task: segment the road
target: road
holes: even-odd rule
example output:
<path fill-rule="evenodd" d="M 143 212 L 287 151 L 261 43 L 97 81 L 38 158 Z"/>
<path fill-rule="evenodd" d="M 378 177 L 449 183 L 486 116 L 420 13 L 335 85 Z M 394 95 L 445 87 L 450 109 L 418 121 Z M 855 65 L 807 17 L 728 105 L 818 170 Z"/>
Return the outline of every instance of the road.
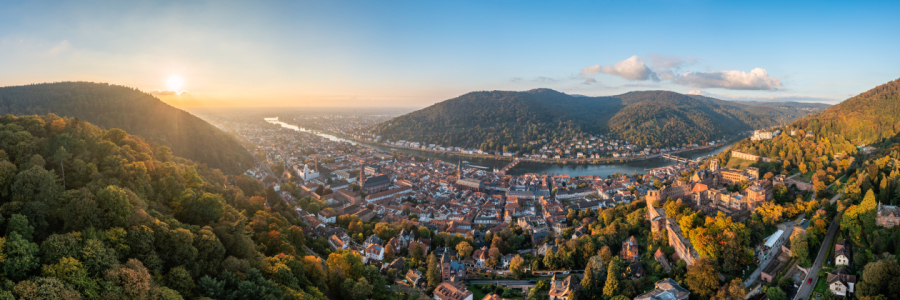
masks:
<path fill-rule="evenodd" d="M 530 283 L 530 281 L 528 280 L 468 280 L 467 282 L 470 284 L 491 284 L 510 285 L 534 285 L 534 283 Z"/>
<path fill-rule="evenodd" d="M 756 270 L 754 270 L 750 277 L 747 278 L 744 282 L 744 287 L 747 288 L 756 283 L 761 273 L 769 264 L 771 262 L 776 259 L 778 255 L 769 255 L 765 260 L 761 262 Z M 785 231 L 782 236 L 788 237 L 776 243 L 772 249 L 780 249 L 781 245 L 786 241 L 788 241 L 794 227 L 794 226 L 804 215 L 800 214 L 795 220 L 782 223 L 778 225 L 778 229 Z M 776 253 L 781 250 L 776 250 L 771 253 Z"/>
<path fill-rule="evenodd" d="M 821 269 L 823 263 L 832 244 L 833 238 L 839 227 L 839 223 L 842 213 L 837 213 L 830 225 L 826 236 L 819 251 L 818 255 L 807 276 L 804 280 L 794 299 L 794 300 L 809 299 L 818 280 L 817 272 Z M 840 195 L 840 194 L 839 194 L 830 199 L 833 203 Z M 806 282 L 810 279 L 812 279 L 812 284 L 807 284 Z"/>

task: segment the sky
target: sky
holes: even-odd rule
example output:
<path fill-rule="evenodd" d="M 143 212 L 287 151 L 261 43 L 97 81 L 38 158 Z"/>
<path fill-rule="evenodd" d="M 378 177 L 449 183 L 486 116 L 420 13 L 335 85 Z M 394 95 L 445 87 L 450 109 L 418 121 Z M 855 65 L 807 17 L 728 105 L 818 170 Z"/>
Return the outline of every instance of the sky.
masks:
<path fill-rule="evenodd" d="M 0 2 L 0 86 L 63 81 L 93 81 L 136 87 L 179 107 L 423 107 L 473 91 L 548 88 L 571 94 L 603 96 L 642 90 L 667 90 L 731 100 L 823 102 L 833 104 L 900 77 L 900 17 L 900 1 L 400 1 L 58 1 Z"/>

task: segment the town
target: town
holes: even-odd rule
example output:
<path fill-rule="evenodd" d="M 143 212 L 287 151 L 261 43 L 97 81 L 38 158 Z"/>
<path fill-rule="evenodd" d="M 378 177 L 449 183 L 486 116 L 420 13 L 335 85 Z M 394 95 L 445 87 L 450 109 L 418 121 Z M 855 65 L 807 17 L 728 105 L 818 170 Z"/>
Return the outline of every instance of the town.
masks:
<path fill-rule="evenodd" d="M 812 192 L 813 186 L 783 174 L 763 173 L 757 167 L 731 168 L 720 165 L 718 157 L 649 170 L 644 174 L 607 176 L 571 176 L 564 174 L 539 174 L 509 175 L 504 171 L 470 167 L 463 161 L 452 162 L 377 151 L 363 145 L 325 138 L 308 131 L 293 130 L 256 118 L 239 117 L 219 124 L 240 135 L 266 164 L 257 165 L 246 174 L 273 187 L 296 211 L 307 226 L 304 231 L 312 241 L 307 250 L 318 255 L 344 251 L 359 255 L 365 264 L 376 266 L 390 281 L 391 289 L 399 293 L 432 294 L 436 300 L 463 300 L 476 298 L 495 299 L 522 297 L 541 299 L 564 299 L 576 293 L 589 293 L 585 273 L 590 271 L 590 257 L 598 253 L 604 257 L 604 265 L 613 264 L 630 283 L 618 291 L 635 299 L 687 299 L 690 292 L 671 279 L 696 263 L 710 249 L 696 249 L 697 238 L 686 234 L 693 227 L 680 222 L 686 216 L 710 216 L 740 225 L 755 215 L 763 215 L 768 225 L 740 245 L 755 252 L 728 276 L 741 279 L 740 286 L 755 294 L 763 293 L 762 286 L 790 267 L 790 237 L 810 225 L 806 219 L 800 220 L 804 207 L 768 216 L 775 194 L 805 195 Z M 727 155 L 741 161 L 770 163 L 768 158 L 731 150 Z M 627 228 L 607 218 L 617 212 L 627 220 Z M 614 240 L 595 242 L 589 237 L 604 233 Z M 819 206 L 810 201 L 812 212 Z M 754 132 L 754 141 L 763 134 Z M 772 132 L 761 139 L 772 139 Z"/>

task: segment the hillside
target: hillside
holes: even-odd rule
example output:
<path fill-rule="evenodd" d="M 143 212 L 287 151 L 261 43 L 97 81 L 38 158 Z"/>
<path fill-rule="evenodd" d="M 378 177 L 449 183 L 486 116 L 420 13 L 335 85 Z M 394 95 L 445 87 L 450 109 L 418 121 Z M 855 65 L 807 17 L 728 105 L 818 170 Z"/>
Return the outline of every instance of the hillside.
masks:
<path fill-rule="evenodd" d="M 818 114 L 810 115 L 802 118 L 792 125 L 798 128 L 808 129 L 824 135 L 834 134 L 843 136 L 856 144 L 869 144 L 884 138 L 892 137 L 900 133 L 900 78 L 874 88 L 844 101 L 825 110 Z"/>
<path fill-rule="evenodd" d="M 406 140 L 447 145 L 479 148 L 485 150 L 498 150 L 503 146 L 522 151 L 526 142 L 544 139 L 567 139 L 592 134 L 605 134 L 644 145 L 665 146 L 705 142 L 740 132 L 783 124 L 799 118 L 810 111 L 796 107 L 772 105 L 756 106 L 698 96 L 691 96 L 665 91 L 632 92 L 612 97 L 596 97 L 574 96 L 547 89 L 537 89 L 523 92 L 506 91 L 472 92 L 393 119 L 376 127 L 375 132 L 390 140 Z"/>
<path fill-rule="evenodd" d="M 175 155 L 191 159 L 230 174 L 240 174 L 252 165 L 252 157 L 233 137 L 199 118 L 189 113 L 171 106 L 151 95 L 132 88 L 101 83 L 79 82 L 62 82 L 0 88 L 0 115 L 26 115 L 51 113 L 62 116 L 75 117 L 106 129 L 119 128 L 155 143 L 169 147 Z"/>
<path fill-rule="evenodd" d="M 50 115 L 17 117 L 7 115 L 0 118 L 0 169 L 1 237 L 3 287 L 0 291 L 1 299 L 238 299 L 326 299 L 321 292 L 329 292 L 322 276 L 324 261 L 306 254 L 304 235 L 296 212 L 284 202 L 272 188 L 264 189 L 262 184 L 245 175 L 226 177 L 216 170 L 176 157 L 118 129 L 104 130 L 81 120 Z M 384 278 L 372 275 L 372 284 L 384 283 Z M 256 183 L 228 186 L 227 181 Z M 346 259 L 360 261 L 359 256 L 348 255 Z"/>
<path fill-rule="evenodd" d="M 828 108 L 819 113 L 807 115 L 782 128 L 785 133 L 770 140 L 754 141 L 746 139 L 735 144 L 731 149 L 759 155 L 783 162 L 769 166 L 772 172 L 790 173 L 795 171 L 806 174 L 802 179 L 809 180 L 816 185 L 817 190 L 832 182 L 842 172 L 851 167 L 855 160 L 852 156 L 857 154 L 859 146 L 871 144 L 883 147 L 893 146 L 900 128 L 900 78 L 879 86 Z M 795 135 L 788 134 L 793 130 Z"/>

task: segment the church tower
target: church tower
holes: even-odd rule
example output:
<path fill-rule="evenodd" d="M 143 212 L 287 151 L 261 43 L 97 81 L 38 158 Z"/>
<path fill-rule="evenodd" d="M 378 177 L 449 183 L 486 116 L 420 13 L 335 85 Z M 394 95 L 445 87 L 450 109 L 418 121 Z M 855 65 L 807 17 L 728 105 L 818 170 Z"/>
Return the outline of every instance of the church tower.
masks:
<path fill-rule="evenodd" d="M 710 161 L 710 164 L 709 169 L 713 172 L 717 172 L 719 169 L 719 161 L 718 159 L 714 159 Z"/>

